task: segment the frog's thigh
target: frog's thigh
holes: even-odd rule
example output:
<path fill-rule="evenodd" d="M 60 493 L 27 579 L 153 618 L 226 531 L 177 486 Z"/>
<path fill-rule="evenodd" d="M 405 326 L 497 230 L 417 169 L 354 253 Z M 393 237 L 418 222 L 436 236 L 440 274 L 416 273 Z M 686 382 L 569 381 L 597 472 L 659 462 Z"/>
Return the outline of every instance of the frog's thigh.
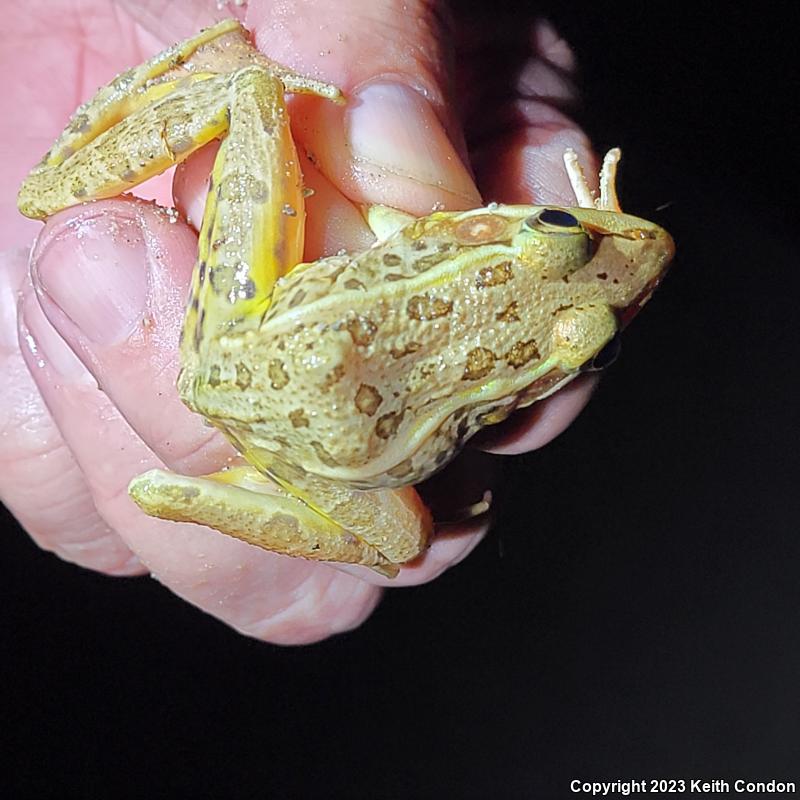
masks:
<path fill-rule="evenodd" d="M 359 564 L 368 566 L 387 576 L 394 576 L 399 570 L 376 549 L 333 522 L 318 514 L 301 501 L 289 496 L 269 494 L 257 488 L 267 484 L 253 468 L 239 468 L 231 471 L 202 477 L 189 477 L 155 469 L 136 477 L 129 486 L 129 494 L 146 513 L 164 519 L 202 524 L 258 547 L 291 556 L 317 560 Z M 230 483 L 232 474 L 237 483 Z"/>
<path fill-rule="evenodd" d="M 116 196 L 184 159 L 207 142 L 224 134 L 228 126 L 228 86 L 232 78 L 226 75 L 211 77 L 197 75 L 185 80 L 182 84 L 170 83 L 162 88 L 177 87 L 160 100 L 140 108 L 80 147 L 67 159 L 50 164 L 45 163 L 30 173 L 21 186 L 18 198 L 18 205 L 22 213 L 33 218 L 44 218 L 60 210 L 87 200 Z"/>

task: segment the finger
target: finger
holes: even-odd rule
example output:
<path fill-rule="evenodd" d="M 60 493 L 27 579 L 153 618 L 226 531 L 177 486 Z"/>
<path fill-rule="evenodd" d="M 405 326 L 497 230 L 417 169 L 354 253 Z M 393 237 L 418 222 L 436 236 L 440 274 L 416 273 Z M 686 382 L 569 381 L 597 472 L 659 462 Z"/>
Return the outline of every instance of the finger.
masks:
<path fill-rule="evenodd" d="M 150 205 L 139 202 L 109 201 L 58 215 L 47 226 L 33 260 L 41 303 L 25 303 L 24 320 L 38 355 L 24 354 L 40 391 L 87 480 L 99 512 L 158 579 L 177 594 L 243 632 L 272 641 L 290 643 L 313 641 L 360 624 L 376 605 L 381 591 L 365 582 L 322 565 L 276 556 L 199 526 L 171 523 L 146 517 L 128 498 L 126 488 L 132 476 L 152 467 L 168 465 L 193 472 L 219 468 L 232 451 L 178 401 L 173 385 L 177 368 L 175 350 L 187 280 L 194 257 L 194 237 L 190 230 Z M 67 344 L 51 331 L 44 307 L 105 391 L 65 372 Z M 122 408 L 161 448 L 165 461 L 156 456 L 110 399 L 117 394 Z M 130 272 L 148 268 L 144 280 Z M 119 376 L 128 371 L 132 380 Z"/>
<path fill-rule="evenodd" d="M 317 0 L 288 3 L 251 2 L 246 19 L 259 49 L 279 62 L 334 83 L 343 90 L 349 102 L 343 107 L 306 97 L 296 98 L 292 106 L 293 130 L 323 172 L 345 195 L 356 202 L 385 204 L 423 215 L 436 208 L 469 208 L 481 202 L 458 147 L 462 137 L 449 101 L 448 44 L 437 5 L 417 0 L 410 3 L 396 0 L 369 5 L 356 0 L 333 4 Z"/>
<path fill-rule="evenodd" d="M 576 61 L 568 45 L 547 21 L 521 18 L 519 9 L 514 9 L 514 19 L 483 6 L 477 6 L 461 16 L 458 31 L 457 78 L 470 154 L 481 191 L 486 199 L 510 203 L 555 203 L 572 206 L 575 200 L 563 163 L 563 153 L 568 148 L 576 149 L 591 181 L 595 178 L 596 164 L 587 136 L 568 114 L 576 106 L 576 90 L 572 79 Z"/>
<path fill-rule="evenodd" d="M 141 573 L 143 567 L 122 541 L 97 513 L 84 477 L 45 406 L 20 351 L 17 332 L 17 300 L 27 273 L 27 251 L 18 251 L 0 256 L 0 370 L 4 377 L 4 390 L 0 398 L 0 437 L 4 446 L 0 450 L 0 498 L 39 546 L 55 553 L 65 560 L 109 574 L 126 575 Z"/>
<path fill-rule="evenodd" d="M 170 0 L 115 0 L 115 5 L 119 7 L 144 30 L 157 37 L 159 44 L 153 48 L 153 52 L 167 45 L 187 38 L 223 19 L 234 17 L 244 22 L 248 4 L 234 0 L 187 0 L 177 3 Z"/>
<path fill-rule="evenodd" d="M 93 375 L 106 394 L 146 442 L 158 444 L 159 456 L 179 471 L 210 471 L 236 455 L 220 434 L 182 406 L 175 389 L 179 366 L 177 352 L 189 281 L 197 250 L 195 233 L 156 206 L 133 201 L 117 200 L 94 203 L 53 216 L 36 242 L 31 258 L 31 273 L 45 315 Z"/>

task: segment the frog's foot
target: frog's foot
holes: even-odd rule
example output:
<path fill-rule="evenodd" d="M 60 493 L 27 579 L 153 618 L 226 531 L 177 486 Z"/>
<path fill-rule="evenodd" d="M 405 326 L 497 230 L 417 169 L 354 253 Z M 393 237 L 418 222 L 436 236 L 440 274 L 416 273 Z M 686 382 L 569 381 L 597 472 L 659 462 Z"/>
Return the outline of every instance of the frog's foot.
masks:
<path fill-rule="evenodd" d="M 599 198 L 594 198 L 578 159 L 577 153 L 570 148 L 566 150 L 563 157 L 566 170 L 579 207 L 593 209 L 617 212 L 622 212 L 616 190 L 616 179 L 617 169 L 621 156 L 621 151 L 618 147 L 608 151 L 604 157 L 600 174 L 600 194 Z"/>
<path fill-rule="evenodd" d="M 294 497 L 281 493 L 253 468 L 238 467 L 202 477 L 188 477 L 157 469 L 135 477 L 129 487 L 129 494 L 146 513 L 163 519 L 203 524 L 248 543 L 274 552 L 307 559 L 365 565 L 386 577 L 394 577 L 400 568 L 379 550 Z"/>

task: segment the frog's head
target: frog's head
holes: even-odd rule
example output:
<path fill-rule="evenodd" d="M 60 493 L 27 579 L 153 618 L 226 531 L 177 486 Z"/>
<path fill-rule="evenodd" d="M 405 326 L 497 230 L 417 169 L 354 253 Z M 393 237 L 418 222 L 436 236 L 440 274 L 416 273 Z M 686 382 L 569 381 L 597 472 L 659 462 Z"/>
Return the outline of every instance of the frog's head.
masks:
<path fill-rule="evenodd" d="M 550 295 L 559 301 L 553 311 L 563 328 L 565 347 L 575 349 L 572 367 L 602 366 L 609 356 L 608 349 L 598 349 L 599 340 L 611 341 L 618 330 L 622 330 L 648 300 L 663 277 L 674 253 L 672 237 L 656 224 L 627 214 L 583 208 L 566 208 L 550 206 L 511 207 L 514 219 L 512 243 L 521 261 L 543 282 L 553 287 Z"/>
<path fill-rule="evenodd" d="M 664 275 L 674 253 L 672 237 L 656 224 L 627 214 L 583 208 L 528 206 L 516 208 L 516 233 L 512 241 L 518 251 L 520 261 L 541 273 L 545 280 L 556 277 L 566 283 L 591 283 L 613 309 L 624 327 L 649 298 Z"/>

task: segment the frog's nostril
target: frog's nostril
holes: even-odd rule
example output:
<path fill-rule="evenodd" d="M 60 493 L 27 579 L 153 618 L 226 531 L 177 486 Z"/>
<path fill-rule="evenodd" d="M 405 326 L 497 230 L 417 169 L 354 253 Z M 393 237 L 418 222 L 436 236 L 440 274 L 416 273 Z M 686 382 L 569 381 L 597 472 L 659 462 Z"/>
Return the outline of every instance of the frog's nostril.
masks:
<path fill-rule="evenodd" d="M 595 256 L 599 249 L 603 239 L 602 235 L 593 233 L 587 231 L 588 248 L 587 255 L 587 260 L 591 260 Z"/>
<path fill-rule="evenodd" d="M 594 358 L 583 367 L 582 371 L 589 372 L 593 372 L 600 371 L 610 366 L 616 361 L 621 351 L 621 335 L 618 331 L 614 336 L 600 351 Z"/>

